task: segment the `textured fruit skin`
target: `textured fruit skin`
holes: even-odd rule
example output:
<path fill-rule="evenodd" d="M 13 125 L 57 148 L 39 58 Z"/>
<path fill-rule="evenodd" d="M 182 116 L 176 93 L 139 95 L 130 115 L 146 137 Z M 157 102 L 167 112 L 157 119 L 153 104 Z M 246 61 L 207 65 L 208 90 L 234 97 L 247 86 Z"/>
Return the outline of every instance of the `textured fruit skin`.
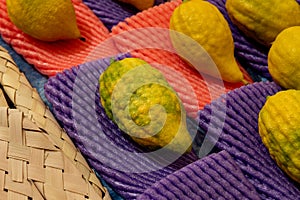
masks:
<path fill-rule="evenodd" d="M 259 132 L 263 142 L 268 149 L 271 156 L 276 162 L 282 170 L 288 174 L 291 178 L 300 183 L 300 114 L 300 91 L 291 89 L 285 91 L 281 91 L 272 96 L 268 97 L 267 101 L 261 110 L 259 114 L 258 122 Z"/>
<path fill-rule="evenodd" d="M 198 43 L 209 55 L 215 63 L 223 80 L 230 82 L 241 82 L 243 79 L 243 75 L 234 57 L 234 44 L 230 28 L 226 20 L 218 8 L 209 2 L 200 0 L 188 0 L 179 5 L 174 11 L 170 20 L 170 29 L 184 34 Z M 180 37 L 177 34 L 173 37 L 171 33 L 171 39 L 174 47 L 179 54 L 184 57 L 195 57 L 200 58 L 204 56 L 199 53 L 199 48 L 192 47 L 192 44 L 188 45 L 182 43 L 187 43 L 190 41 Z M 205 66 L 200 71 L 216 77 L 216 74 L 210 71 L 209 67 Z"/>
<path fill-rule="evenodd" d="M 136 58 L 126 58 L 120 61 L 114 61 L 101 75 L 99 81 L 100 87 L 99 91 L 102 104 L 108 116 L 125 132 L 129 134 L 134 141 L 141 145 L 146 147 L 151 150 L 155 150 L 163 147 L 170 143 L 177 133 L 179 137 L 174 139 L 171 145 L 166 148 L 182 153 L 190 151 L 191 138 L 186 126 L 185 111 L 179 98 L 174 90 L 170 87 L 162 74 L 143 60 Z M 152 109 L 155 105 L 163 105 L 164 111 L 157 109 Z M 123 111 L 129 109 L 129 117 Z M 124 95 L 129 94 L 129 102 Z M 141 82 L 146 83 L 140 86 L 136 85 Z M 162 112 L 166 112 L 166 118 L 164 118 Z M 116 112 L 112 112 L 113 106 Z M 153 132 L 158 134 L 152 136 Z M 149 117 L 152 115 L 155 119 Z"/>
<path fill-rule="evenodd" d="M 37 39 L 44 41 L 54 41 L 66 39 L 75 39 L 80 38 L 81 34 L 77 26 L 75 11 L 71 0 L 46 0 L 48 1 L 40 0 L 29 1 L 27 0 L 6 0 L 8 14 L 11 21 L 21 30 L 25 33 Z"/>
<path fill-rule="evenodd" d="M 279 33 L 286 28 L 297 25 L 300 25 L 300 7 L 296 0 L 270 0 L 266 1 L 256 0 L 227 0 L 225 5 L 230 18 L 234 24 L 236 24 L 241 31 L 258 42 L 264 45 L 269 47 Z"/>
<path fill-rule="evenodd" d="M 268 56 L 268 66 L 269 72 L 275 82 L 281 86 L 287 89 L 300 89 L 300 65 L 299 61 L 300 49 L 300 37 L 299 39 L 300 31 L 300 26 L 293 26 L 295 27 L 290 27 L 286 29 L 279 33 L 272 45 L 269 51 Z"/>
<path fill-rule="evenodd" d="M 132 5 L 138 9 L 141 10 L 145 10 L 153 6 L 155 2 L 155 0 L 118 0 L 125 3 L 128 3 Z"/>

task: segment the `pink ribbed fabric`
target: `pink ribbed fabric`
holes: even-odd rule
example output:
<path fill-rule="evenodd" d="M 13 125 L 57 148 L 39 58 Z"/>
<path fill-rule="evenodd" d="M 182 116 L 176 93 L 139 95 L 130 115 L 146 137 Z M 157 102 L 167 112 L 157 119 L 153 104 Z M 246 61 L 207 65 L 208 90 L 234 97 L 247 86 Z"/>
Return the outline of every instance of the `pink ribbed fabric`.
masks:
<path fill-rule="evenodd" d="M 201 109 L 212 100 L 217 98 L 221 95 L 231 90 L 239 87 L 243 85 L 241 82 L 236 84 L 224 82 L 224 86 L 218 80 L 203 78 L 199 72 L 191 67 L 176 54 L 173 52 L 162 50 L 166 48 L 172 48 L 170 39 L 163 31 L 149 28 L 150 27 L 165 29 L 169 29 L 169 21 L 174 10 L 181 2 L 181 0 L 176 0 L 174 1 L 168 2 L 139 13 L 138 14 L 126 19 L 113 28 L 111 34 L 115 40 L 116 46 L 120 52 L 130 52 L 133 57 L 141 58 L 152 64 L 164 73 L 169 82 L 180 96 L 184 99 L 183 102 L 189 113 Z M 245 78 L 249 83 L 253 82 L 247 72 L 241 67 Z M 187 83 L 192 87 L 198 101 L 195 100 L 194 96 L 187 88 Z M 178 73 L 179 77 L 169 73 L 170 69 Z M 146 48 L 139 48 L 150 46 L 157 47 L 156 49 Z M 157 31 L 163 33 L 157 35 Z M 187 81 L 182 81 L 179 79 L 184 79 Z M 146 28 L 148 30 L 140 29 L 142 28 Z"/>
<path fill-rule="evenodd" d="M 40 72 L 48 76 L 52 76 L 59 72 L 72 67 L 73 66 L 83 63 L 91 51 L 103 41 L 109 37 L 109 31 L 87 6 L 81 0 L 72 0 L 76 14 L 78 26 L 82 35 L 86 40 L 85 42 L 78 39 L 74 40 L 61 41 L 50 43 L 39 41 L 25 34 L 21 31 L 12 23 L 8 17 L 5 0 L 0 0 L 0 33 L 5 41 L 12 46 L 14 50 L 25 58 L 27 62 L 33 65 Z M 111 50 L 111 46 L 106 49 Z M 103 51 L 105 51 L 104 47 Z"/>

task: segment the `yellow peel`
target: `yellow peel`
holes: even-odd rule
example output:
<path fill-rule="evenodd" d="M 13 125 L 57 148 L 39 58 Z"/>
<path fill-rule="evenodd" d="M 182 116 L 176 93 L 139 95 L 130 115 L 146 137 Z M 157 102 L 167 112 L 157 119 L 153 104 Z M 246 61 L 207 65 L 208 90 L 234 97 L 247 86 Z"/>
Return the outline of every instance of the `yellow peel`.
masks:
<path fill-rule="evenodd" d="M 11 21 L 21 30 L 25 33 L 37 39 L 44 41 L 53 41 L 67 39 L 74 39 L 82 37 L 77 26 L 75 11 L 72 2 L 69 0 L 46 0 L 48 1 L 40 0 L 29 1 L 25 0 L 6 0 L 8 14 Z"/>

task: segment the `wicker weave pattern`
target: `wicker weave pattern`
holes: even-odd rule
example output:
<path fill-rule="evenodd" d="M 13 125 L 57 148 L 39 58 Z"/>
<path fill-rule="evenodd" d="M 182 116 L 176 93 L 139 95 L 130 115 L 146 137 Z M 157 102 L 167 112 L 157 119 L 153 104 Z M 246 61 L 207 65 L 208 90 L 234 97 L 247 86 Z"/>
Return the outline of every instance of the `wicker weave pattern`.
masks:
<path fill-rule="evenodd" d="M 26 117 L 18 110 L 9 110 L 5 107 L 0 107 L 0 125 L 1 129 L 0 140 L 0 165 L 1 171 L 0 173 L 1 189 L 0 193 L 1 199 L 28 199 L 28 197 L 35 199 L 95 199 L 99 199 L 98 194 L 90 187 L 85 183 L 85 179 L 79 175 L 78 170 L 64 154 L 47 139 L 46 133 L 40 130 L 30 119 Z"/>
<path fill-rule="evenodd" d="M 0 90 L 0 106 L 3 107 L 8 107 L 8 105 L 4 96 L 3 90 L 1 88 Z"/>
<path fill-rule="evenodd" d="M 49 150 L 53 150 L 54 146 L 57 148 L 55 153 L 49 153 L 47 147 L 43 155 L 43 156 L 51 159 L 49 164 L 49 159 L 45 159 L 43 165 L 52 167 L 42 173 L 40 173 L 37 165 L 33 165 L 36 169 L 35 174 L 33 170 L 22 173 L 31 176 L 32 180 L 36 180 L 35 177 L 40 177 L 38 181 L 44 182 L 43 181 L 49 178 L 58 176 L 62 177 L 62 173 L 54 170 L 55 169 L 64 169 L 66 174 L 63 178 L 67 180 L 65 183 L 64 187 L 71 188 L 71 191 L 80 191 L 82 199 L 88 198 L 95 199 L 110 198 L 107 191 L 102 185 L 81 154 L 76 148 L 71 140 L 65 132 L 59 125 L 47 107 L 43 103 L 36 90 L 31 87 L 24 74 L 21 73 L 16 65 L 5 49 L 0 46 L 0 82 L 4 89 L 4 90 L 17 109 L 25 114 L 29 120 L 27 122 L 31 121 L 37 126 L 36 128 L 44 131 L 52 145 L 48 142 L 51 147 Z M 20 161 L 27 161 L 22 164 L 18 161 L 20 167 L 26 169 L 26 162 L 30 161 L 32 150 L 27 147 L 19 149 L 21 153 L 25 148 L 28 153 L 26 160 L 21 157 Z M 53 179 L 44 186 L 45 193 L 55 193 L 59 194 L 59 192 L 51 191 L 53 189 L 50 184 L 59 185 Z M 65 156 L 72 161 L 74 168 L 67 169 L 67 173 L 63 167 L 66 161 Z M 18 145 L 29 145 L 24 143 L 26 141 L 33 142 L 37 141 L 36 138 L 27 138 L 23 136 L 23 144 L 20 140 Z M 66 198 L 55 198 L 58 199 L 79 199 L 75 198 L 71 194 L 66 193 Z M 71 176 L 75 170 L 80 171 L 80 176 L 76 177 Z M 41 187 L 40 182 L 38 183 L 37 188 Z M 39 160 L 33 162 L 41 162 L 41 156 Z M 0 161 L 0 166 L 5 162 Z M 30 136 L 42 134 L 30 134 Z M 7 170 L 7 168 L 0 167 L 2 169 Z M 15 138 L 21 138 L 20 133 L 19 136 Z M 38 154 L 43 154 L 40 152 L 35 152 Z M 63 151 L 60 154 L 58 150 Z M 0 132 L 0 140 L 2 138 Z M 61 163 L 57 163 L 60 159 Z M 82 181 L 79 177 L 83 177 Z M 4 142 L 10 142 L 5 140 Z M 38 158 L 36 155 L 34 158 Z M 2 182 L 0 182 L 0 188 Z M 48 175 L 45 174 L 47 171 Z M 23 186 L 19 188 L 20 190 Z"/>

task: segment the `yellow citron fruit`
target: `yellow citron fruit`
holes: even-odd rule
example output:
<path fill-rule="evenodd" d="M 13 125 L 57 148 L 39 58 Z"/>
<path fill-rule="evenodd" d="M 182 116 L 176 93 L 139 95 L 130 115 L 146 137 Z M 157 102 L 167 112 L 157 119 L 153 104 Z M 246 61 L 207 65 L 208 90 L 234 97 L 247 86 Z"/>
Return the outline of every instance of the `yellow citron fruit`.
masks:
<path fill-rule="evenodd" d="M 275 160 L 279 167 L 294 180 L 300 183 L 300 114 L 300 90 L 288 89 L 290 90 L 281 91 L 272 96 L 268 97 L 266 103 L 262 108 L 259 114 L 258 123 L 259 133 L 262 139 L 262 141 L 267 148 L 269 152 L 271 157 Z"/>
<path fill-rule="evenodd" d="M 186 122 L 186 112 L 175 90 L 170 86 L 162 73 L 143 60 L 138 58 L 126 58 L 119 61 L 113 61 L 101 75 L 99 79 L 99 90 L 101 103 L 108 117 L 114 121 L 118 126 L 122 130 L 126 133 L 138 144 L 151 150 L 157 150 L 163 148 L 179 153 L 191 152 L 192 139 L 188 130 Z"/>
<path fill-rule="evenodd" d="M 273 80 L 281 86 L 287 89 L 300 89 L 300 37 L 299 39 L 300 33 L 300 26 L 296 26 L 285 29 L 281 32 L 276 38 L 271 47 L 268 54 L 268 68 Z"/>
<path fill-rule="evenodd" d="M 77 26 L 75 11 L 71 0 L 34 0 L 30 1 L 26 0 L 6 0 L 8 14 L 11 21 L 21 30 L 25 33 L 37 39 L 44 41 L 53 41 L 67 39 L 73 39 L 80 38 L 81 34 Z"/>
<path fill-rule="evenodd" d="M 269 47 L 279 33 L 286 28 L 297 25 L 300 25 L 300 7 L 296 0 L 264 0 L 266 1 L 258 0 L 227 0 L 225 5 L 230 18 L 234 24 L 236 24 L 238 28 L 248 36 L 262 44 Z"/>
<path fill-rule="evenodd" d="M 175 49 L 181 57 L 185 58 L 187 57 L 192 59 L 195 58 L 200 60 L 201 57 L 206 57 L 205 55 L 192 41 L 197 42 L 209 55 L 217 67 L 218 73 L 213 72 L 213 67 L 208 66 L 198 67 L 193 66 L 201 72 L 211 75 L 218 78 L 221 76 L 222 79 L 228 82 L 239 82 L 243 81 L 243 75 L 234 57 L 234 44 L 231 31 L 227 21 L 217 7 L 209 2 L 201 0 L 186 0 L 176 8 L 173 13 L 170 20 L 170 29 L 188 36 L 187 38 L 171 32 L 171 40 Z"/>
<path fill-rule="evenodd" d="M 133 5 L 135 7 L 140 10 L 145 10 L 151 7 L 153 7 L 153 6 L 155 2 L 155 0 L 119 0 L 119 1 Z"/>

